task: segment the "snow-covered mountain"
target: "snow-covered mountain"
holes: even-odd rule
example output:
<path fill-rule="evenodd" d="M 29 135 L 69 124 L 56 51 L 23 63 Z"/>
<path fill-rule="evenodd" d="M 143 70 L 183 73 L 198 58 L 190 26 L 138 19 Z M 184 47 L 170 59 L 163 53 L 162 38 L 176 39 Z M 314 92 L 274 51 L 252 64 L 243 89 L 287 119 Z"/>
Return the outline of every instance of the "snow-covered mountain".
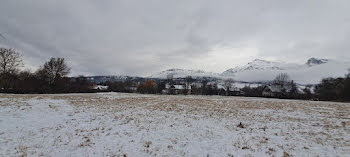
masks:
<path fill-rule="evenodd" d="M 294 64 L 277 62 L 273 62 L 262 60 L 257 59 L 251 62 L 246 65 L 233 68 L 229 69 L 222 73 L 222 76 L 225 77 L 234 78 L 235 80 L 253 82 L 264 81 L 268 81 L 272 80 L 280 73 L 286 73 L 290 75 L 291 79 L 298 83 L 303 84 L 317 84 L 322 78 L 331 77 L 340 77 L 347 73 L 347 69 L 350 68 L 350 62 L 342 62 L 334 60 L 325 59 L 309 58 L 305 64 Z"/>
<path fill-rule="evenodd" d="M 328 62 L 328 59 L 324 59 L 310 58 L 307 62 L 306 64 L 310 66 L 316 65 L 323 64 Z"/>
<path fill-rule="evenodd" d="M 300 84 L 316 84 L 320 82 L 322 78 L 331 77 L 341 77 L 345 75 L 350 67 L 350 62 L 343 62 L 335 60 L 328 59 L 324 59 L 310 58 L 303 64 L 288 63 L 268 61 L 259 59 L 256 59 L 243 66 L 239 66 L 234 68 L 229 69 L 220 74 L 216 73 L 207 72 L 200 70 L 171 69 L 166 70 L 149 77 L 152 78 L 157 78 L 166 79 L 169 74 L 173 75 L 173 78 L 183 78 L 188 76 L 192 76 L 193 78 L 204 77 L 209 77 L 223 79 L 232 78 L 237 81 L 246 82 L 265 82 L 273 80 L 278 74 L 283 73 L 288 73 L 291 79 Z"/>
<path fill-rule="evenodd" d="M 296 64 L 288 64 L 277 62 L 268 61 L 259 59 L 255 59 L 254 61 L 250 62 L 246 65 L 233 68 L 227 70 L 222 73 L 223 76 L 229 76 L 233 73 L 256 70 L 282 70 L 289 69 L 298 68 L 298 65 Z"/>
<path fill-rule="evenodd" d="M 159 73 L 149 76 L 151 78 L 158 78 L 165 79 L 170 75 L 172 75 L 174 79 L 175 78 L 184 78 L 188 76 L 190 76 L 194 78 L 203 77 L 220 77 L 220 74 L 215 73 L 207 72 L 200 70 L 196 70 L 178 69 L 169 69 L 164 71 L 163 71 Z"/>

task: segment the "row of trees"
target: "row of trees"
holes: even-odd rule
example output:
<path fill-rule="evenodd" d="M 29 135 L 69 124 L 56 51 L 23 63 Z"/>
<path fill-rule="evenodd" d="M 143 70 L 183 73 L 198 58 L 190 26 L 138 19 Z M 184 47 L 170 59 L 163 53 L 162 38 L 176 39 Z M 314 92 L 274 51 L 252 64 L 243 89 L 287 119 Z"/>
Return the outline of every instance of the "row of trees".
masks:
<path fill-rule="evenodd" d="M 183 78 L 178 81 L 174 81 L 172 77 L 168 77 L 167 80 L 147 80 L 141 81 L 138 85 L 134 85 L 136 88 L 136 92 L 140 93 L 157 94 L 163 93 L 164 89 L 165 89 L 167 94 L 179 94 L 206 95 L 242 96 L 257 97 L 268 97 L 288 99 L 319 99 L 312 93 L 311 86 L 307 86 L 302 89 L 298 88 L 296 83 L 285 73 L 280 73 L 282 74 L 277 75 L 275 79 L 268 84 L 254 87 L 247 86 L 241 89 L 234 89 L 234 80 L 230 79 L 225 80 L 220 86 L 223 86 L 220 88 L 218 88 L 218 84 L 216 80 L 204 79 L 197 80 L 190 77 Z M 123 92 L 132 92 L 132 90 L 126 88 L 130 83 L 126 84 L 126 82 L 119 82 L 117 83 L 113 83 L 110 85 L 110 91 Z M 166 90 L 165 84 L 172 85 L 182 85 L 184 89 L 173 89 L 168 87 Z M 191 88 L 188 87 L 191 85 Z"/>
<path fill-rule="evenodd" d="M 125 81 L 113 82 L 107 82 L 102 85 L 104 85 L 108 86 L 108 90 L 106 91 L 121 92 L 125 92 L 129 93 L 134 92 L 146 94 L 182 94 L 187 95 L 185 94 L 200 95 L 227 95 L 227 93 L 224 89 L 220 89 L 218 88 L 216 83 L 209 83 L 209 81 L 205 79 L 196 84 L 199 84 L 199 87 L 190 84 L 196 80 L 194 79 L 190 79 L 190 77 L 186 77 L 183 83 L 177 83 L 173 80 L 153 80 L 147 79 L 139 80 L 135 81 L 135 80 L 131 81 L 129 80 Z M 169 86 L 175 85 L 180 86 L 178 85 L 182 85 L 183 89 L 166 88 L 166 84 Z M 229 93 L 230 96 L 233 93 Z"/>
<path fill-rule="evenodd" d="M 22 71 L 19 69 L 23 66 L 22 57 L 20 53 L 13 49 L 4 48 L 0 48 L 0 91 L 4 93 L 55 93 L 78 92 L 89 92 L 92 86 L 91 82 L 82 77 L 71 79 L 67 77 L 71 70 L 68 66 L 64 58 L 51 58 L 41 66 L 38 70 L 34 72 L 26 71 Z"/>
<path fill-rule="evenodd" d="M 320 84 L 318 84 L 315 88 L 315 93 L 317 97 L 321 100 L 343 101 L 350 101 L 350 68 L 349 70 L 349 75 L 348 73 L 345 77 L 333 78 L 327 78 L 322 80 Z"/>
<path fill-rule="evenodd" d="M 182 83 L 177 83 L 172 79 L 154 81 L 156 80 L 147 80 L 143 83 L 137 86 L 137 92 L 141 93 L 158 94 L 162 93 L 165 89 L 167 94 L 181 94 L 188 95 L 186 94 L 199 95 L 222 95 L 229 96 L 238 95 L 231 91 L 233 86 L 234 81 L 231 79 L 227 81 L 225 81 L 225 86 L 224 84 L 225 89 L 221 88 L 218 88 L 218 83 L 214 82 L 209 79 L 196 80 L 189 76 L 180 81 Z M 177 86 L 181 85 L 183 89 L 166 88 L 166 83 L 169 86 L 177 85 Z M 195 83 L 196 85 L 192 84 Z"/>
<path fill-rule="evenodd" d="M 236 95 L 254 97 L 269 97 L 289 99 L 323 100 L 342 101 L 350 101 L 350 73 L 342 78 L 327 78 L 322 80 L 320 84 L 316 85 L 313 90 L 311 85 L 303 88 L 298 88 L 295 82 L 290 78 L 288 74 L 281 73 L 272 81 L 268 85 L 264 85 L 253 87 L 246 86 L 238 91 L 232 90 L 234 81 L 230 79 L 224 81 L 223 88 L 218 88 L 218 84 L 213 81 L 207 79 L 197 80 L 190 77 L 185 78 L 180 81 L 181 83 L 174 81 L 172 77 L 169 77 L 165 80 L 140 80 L 136 83 L 132 81 L 116 82 L 110 82 L 105 84 L 109 87 L 109 91 L 122 92 L 134 92 L 150 94 L 161 94 L 165 88 L 166 83 L 169 85 L 182 84 L 185 88 L 177 92 L 172 89 L 166 89 L 168 90 L 167 94 L 188 94 L 189 89 L 193 95 L 222 95 L 229 96 Z M 191 89 L 188 87 L 192 84 Z M 191 83 L 197 84 L 195 86 Z"/>

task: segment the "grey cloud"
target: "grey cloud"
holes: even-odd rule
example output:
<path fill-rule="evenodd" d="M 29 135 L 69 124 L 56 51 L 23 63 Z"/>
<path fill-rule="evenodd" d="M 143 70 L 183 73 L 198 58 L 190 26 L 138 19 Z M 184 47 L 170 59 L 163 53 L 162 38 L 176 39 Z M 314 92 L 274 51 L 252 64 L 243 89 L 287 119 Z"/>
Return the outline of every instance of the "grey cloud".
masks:
<path fill-rule="evenodd" d="M 330 1 L 326 0 L 266 1 L 255 0 L 241 1 L 230 0 L 214 1 L 207 0 L 203 1 L 188 0 L 170 1 L 159 0 L 141 1 L 117 0 L 96 1 L 92 0 L 65 0 L 57 1 L 35 0 L 2 0 L 0 7 L 0 31 L 9 38 L 1 44 L 16 48 L 22 52 L 28 66 L 38 67 L 51 56 L 66 57 L 72 67 L 73 75 L 83 74 L 88 75 L 117 74 L 140 75 L 146 75 L 172 67 L 193 68 L 193 58 L 204 58 L 212 55 L 213 48 L 219 45 L 225 45 L 233 47 L 253 48 L 259 51 L 255 58 L 269 58 L 274 57 L 285 61 L 302 62 L 312 56 L 320 57 L 349 58 L 350 8 L 350 2 L 346 0 Z M 229 68 L 234 66 L 238 60 L 233 60 Z M 196 63 L 197 68 L 208 63 Z M 216 57 L 214 61 L 220 63 Z M 207 62 L 212 60 L 205 58 Z M 231 55 L 236 55 L 233 51 Z"/>

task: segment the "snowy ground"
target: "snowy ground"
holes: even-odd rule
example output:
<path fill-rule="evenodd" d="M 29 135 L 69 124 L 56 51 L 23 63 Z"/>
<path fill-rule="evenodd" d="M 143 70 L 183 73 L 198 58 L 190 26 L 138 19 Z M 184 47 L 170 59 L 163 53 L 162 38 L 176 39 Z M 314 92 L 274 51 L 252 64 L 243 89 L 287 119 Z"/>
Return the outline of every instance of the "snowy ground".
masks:
<path fill-rule="evenodd" d="M 130 157 L 139 156 L 197 156 L 201 157 L 212 156 L 332 156 L 350 156 L 350 104 L 327 102 L 317 102 L 254 98 L 207 96 L 168 96 L 113 93 L 104 93 L 102 94 L 45 95 L 0 95 L 0 156 L 126 156 Z"/>

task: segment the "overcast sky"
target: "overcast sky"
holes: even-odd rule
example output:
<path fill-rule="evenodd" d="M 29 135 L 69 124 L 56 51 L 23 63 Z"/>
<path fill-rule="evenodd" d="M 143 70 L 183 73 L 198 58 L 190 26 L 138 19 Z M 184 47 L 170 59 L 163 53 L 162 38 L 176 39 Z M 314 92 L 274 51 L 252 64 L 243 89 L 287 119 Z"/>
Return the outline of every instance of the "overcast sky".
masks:
<path fill-rule="evenodd" d="M 89 0 L 1 0 L 0 9 L 0 32 L 5 36 L 7 40 L 0 39 L 0 44 L 17 49 L 23 54 L 26 68 L 34 69 L 38 67 L 51 57 L 65 57 L 72 68 L 72 75 L 112 75 L 117 74 L 146 76 L 156 72 L 170 68 L 200 69 L 212 72 L 221 72 L 229 68 L 244 64 L 256 58 L 297 63 L 304 63 L 310 57 L 341 59 L 350 60 L 350 0 L 292 0 L 288 1 L 278 0 L 244 0 L 239 1 L 231 0 L 107 0 L 100 1 Z"/>

